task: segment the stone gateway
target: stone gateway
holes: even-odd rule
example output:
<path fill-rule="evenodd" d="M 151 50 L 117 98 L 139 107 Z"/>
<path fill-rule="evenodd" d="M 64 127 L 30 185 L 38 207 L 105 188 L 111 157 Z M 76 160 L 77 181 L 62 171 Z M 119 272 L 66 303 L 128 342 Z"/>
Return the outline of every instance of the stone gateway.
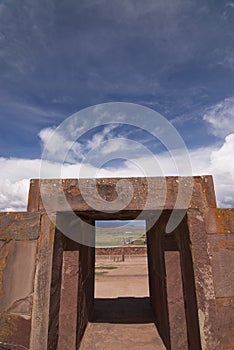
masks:
<path fill-rule="evenodd" d="M 150 302 L 159 334 L 167 350 L 180 349 L 179 342 L 184 333 L 187 339 L 187 349 L 192 350 L 234 350 L 234 209 L 217 209 L 212 176 L 196 176 L 190 179 L 177 177 L 155 178 L 127 178 L 132 190 L 132 200 L 121 210 L 112 207 L 117 195 L 116 187 L 119 179 L 96 179 L 96 187 L 89 186 L 89 179 L 41 180 L 31 180 L 27 212 L 0 213 L 0 349 L 26 349 L 35 350 L 78 349 L 93 309 L 94 299 L 94 280 L 95 244 L 89 244 L 95 241 L 95 220 L 134 220 L 140 215 L 146 221 L 149 286 Z M 192 195 L 188 208 L 177 200 L 179 185 L 186 188 L 188 179 L 192 185 Z M 168 234 L 166 227 L 172 213 L 181 217 L 179 224 Z M 98 210 L 85 200 L 80 190 L 81 184 L 86 193 L 98 206 Z M 181 279 L 183 288 L 182 293 L 178 296 L 175 275 Z M 161 183 L 165 183 L 165 199 L 161 198 Z M 123 183 L 121 193 L 128 193 L 129 189 Z M 147 202 L 149 188 L 153 192 Z M 184 323 L 177 317 L 184 314 Z M 74 216 L 78 218 L 77 222 L 73 220 Z M 174 276 L 168 272 L 173 270 Z M 104 201 L 99 202 L 100 196 Z"/>

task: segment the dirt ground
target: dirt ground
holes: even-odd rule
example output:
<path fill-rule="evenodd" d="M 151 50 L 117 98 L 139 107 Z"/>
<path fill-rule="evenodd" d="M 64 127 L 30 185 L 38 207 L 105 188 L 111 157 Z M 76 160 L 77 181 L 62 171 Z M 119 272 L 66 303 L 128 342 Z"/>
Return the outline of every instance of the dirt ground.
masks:
<path fill-rule="evenodd" d="M 110 260 L 106 257 L 98 256 L 96 260 L 95 279 L 95 298 L 109 298 L 130 296 L 137 297 L 141 297 L 149 296 L 148 278 L 147 257 L 145 256 L 129 256 L 125 257 L 125 261 L 116 261 Z"/>
<path fill-rule="evenodd" d="M 154 318 L 150 307 L 148 285 L 147 256 L 137 256 L 125 257 L 125 261 L 113 261 L 113 257 L 109 257 L 97 256 L 96 260 L 95 289 L 95 306 L 92 320 L 88 325 L 82 341 L 80 349 L 85 350 L 113 350 L 132 349 L 161 350 L 165 349 L 154 322 Z"/>

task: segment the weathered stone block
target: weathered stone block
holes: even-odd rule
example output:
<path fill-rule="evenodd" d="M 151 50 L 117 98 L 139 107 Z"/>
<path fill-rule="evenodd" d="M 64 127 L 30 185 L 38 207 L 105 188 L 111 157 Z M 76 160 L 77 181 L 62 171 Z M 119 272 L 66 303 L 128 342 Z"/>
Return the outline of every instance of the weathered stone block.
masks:
<path fill-rule="evenodd" d="M 72 349 L 76 349 L 77 320 L 78 300 L 78 289 L 79 267 L 79 251 L 63 251 L 63 266 L 62 271 L 61 282 L 61 295 L 59 313 L 59 328 L 58 343 L 57 350 Z"/>
<path fill-rule="evenodd" d="M 220 343 L 218 335 L 218 329 L 216 319 L 216 311 L 215 296 L 211 263 L 208 251 L 207 235 L 206 235 L 204 219 L 202 213 L 196 209 L 189 209 L 187 215 L 187 221 L 189 233 L 190 246 L 193 264 L 193 268 L 195 284 L 199 322 L 202 349 L 220 349 Z"/>
<path fill-rule="evenodd" d="M 8 240 L 12 239 L 19 240 L 33 240 L 37 239 L 39 235 L 40 219 L 40 214 L 38 213 L 20 212 L 22 213 L 9 212 L 11 213 L 0 213 L 0 240 Z"/>
<path fill-rule="evenodd" d="M 221 343 L 221 350 L 233 350 L 234 348 L 234 298 L 229 298 L 219 299 L 219 297 L 216 301 L 217 305 L 217 322 L 219 326 L 219 331 Z"/>
<path fill-rule="evenodd" d="M 220 209 L 208 208 L 205 213 L 205 218 L 206 232 L 209 234 L 225 234 L 234 233 L 234 209 Z"/>
<path fill-rule="evenodd" d="M 167 289 L 168 301 L 169 317 L 170 327 L 171 345 L 172 349 L 188 350 L 187 331 L 185 313 L 185 309 L 183 293 L 182 279 L 180 261 L 180 253 L 177 251 L 171 251 L 169 252 L 165 252 L 165 259 L 167 279 Z"/>
<path fill-rule="evenodd" d="M 234 234 L 213 234 L 208 236 L 209 252 L 212 265 L 213 277 L 214 281 L 215 293 L 216 297 L 234 297 Z"/>
<path fill-rule="evenodd" d="M 15 241 L 11 240 L 2 244 L 0 250 L 0 260 L 1 264 L 0 271 L 0 281 L 1 285 L 0 296 L 0 344 L 11 344 L 12 348 L 14 344 L 19 346 L 29 348 L 29 341 L 31 326 L 32 300 L 33 292 L 34 276 L 36 260 L 36 253 L 37 241 Z"/>
<path fill-rule="evenodd" d="M 0 301 L 0 313 L 7 310 L 14 314 L 20 314 L 27 318 L 31 317 L 32 297 L 33 290 L 36 255 L 37 241 L 10 241 L 1 248 L 6 251 L 3 253 L 5 262 L 3 262 L 5 266 L 2 272 L 2 285 Z"/>
<path fill-rule="evenodd" d="M 216 207 L 216 203 L 212 177 L 208 176 L 184 177 L 174 177 L 131 178 L 113 178 L 91 179 L 75 179 L 31 180 L 28 209 L 30 211 L 43 211 L 45 205 L 48 211 L 54 212 L 70 210 L 68 209 L 83 211 L 92 210 L 96 208 L 100 210 L 109 210 L 111 205 L 113 210 L 115 204 L 114 202 L 117 198 L 117 185 L 119 192 L 119 203 L 123 205 L 129 197 L 129 204 L 124 206 L 124 210 L 139 210 L 173 209 L 177 200 L 179 187 L 181 188 L 179 202 L 177 202 L 177 209 L 187 208 L 188 204 L 188 194 L 191 189 L 191 200 L 190 207 L 195 207 L 204 210 L 208 207 Z M 81 186 L 83 191 L 80 190 Z"/>

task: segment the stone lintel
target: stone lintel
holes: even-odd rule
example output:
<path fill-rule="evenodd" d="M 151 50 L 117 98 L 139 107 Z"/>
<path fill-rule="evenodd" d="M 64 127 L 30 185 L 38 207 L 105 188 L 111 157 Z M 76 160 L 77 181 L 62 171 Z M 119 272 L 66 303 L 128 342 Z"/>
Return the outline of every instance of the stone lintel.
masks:
<path fill-rule="evenodd" d="M 203 210 L 209 207 L 216 208 L 216 202 L 212 176 L 209 175 L 205 176 L 183 177 L 174 176 L 160 177 L 112 178 L 86 179 L 41 179 L 43 180 L 35 179 L 31 180 L 29 195 L 28 211 L 43 211 L 45 210 L 54 212 L 59 211 L 65 211 L 71 208 L 73 210 L 86 211 L 96 209 L 101 210 L 114 209 L 114 207 L 120 205 L 127 210 L 144 210 L 167 209 L 173 209 L 177 200 L 177 209 L 183 209 L 188 207 L 195 207 Z M 191 194 L 191 202 L 187 203 L 188 199 Z"/>

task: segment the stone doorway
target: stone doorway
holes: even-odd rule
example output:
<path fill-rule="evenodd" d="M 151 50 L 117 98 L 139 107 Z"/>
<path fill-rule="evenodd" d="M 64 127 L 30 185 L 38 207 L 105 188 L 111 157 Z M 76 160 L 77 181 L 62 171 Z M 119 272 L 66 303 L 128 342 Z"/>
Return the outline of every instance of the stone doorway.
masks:
<path fill-rule="evenodd" d="M 174 349 L 180 344 L 180 349 L 201 350 L 201 342 L 200 338 L 193 266 L 189 240 L 189 234 L 186 216 L 176 230 L 170 234 L 165 234 L 165 227 L 171 213 L 171 210 L 164 210 L 154 226 L 149 223 L 157 212 L 149 212 L 145 213 L 147 232 L 147 252 L 149 283 L 149 299 L 152 312 L 157 328 L 158 333 L 164 345 L 167 350 Z M 77 349 L 81 342 L 85 329 L 93 314 L 94 298 L 94 282 L 95 248 L 78 244 L 66 237 L 56 229 L 54 246 L 50 299 L 48 349 Z M 95 235 L 95 227 L 94 223 L 97 218 L 112 220 L 116 218 L 111 214 L 105 214 L 105 217 L 92 213 L 76 213 L 81 218 L 79 230 L 82 230 L 82 222 L 93 223 L 88 226 L 90 231 L 85 233 Z M 57 218 L 62 218 L 68 228 L 71 221 L 68 213 L 59 212 Z M 138 212 L 125 213 L 123 218 L 132 221 Z M 118 214 L 118 219 L 123 219 L 122 215 Z M 98 307 L 101 311 L 101 300 Z M 138 300 L 140 306 L 142 301 Z"/>
<path fill-rule="evenodd" d="M 28 208 L 28 216 L 35 217 L 39 228 L 36 261 L 30 333 L 30 349 L 34 350 L 67 348 L 72 349 L 78 348 L 93 308 L 94 294 L 94 248 L 74 242 L 60 232 L 58 222 L 62 218 L 68 233 L 73 230 L 71 213 L 75 213 L 81 220 L 75 227 L 84 242 L 88 236 L 88 242 L 94 235 L 94 220 L 133 220 L 141 214 L 147 225 L 147 249 L 149 276 L 150 306 L 157 321 L 158 332 L 167 349 L 185 348 L 195 350 L 211 348 L 218 349 L 219 343 L 216 319 L 216 297 L 213 284 L 212 265 L 208 250 L 208 243 L 214 230 L 208 214 L 217 212 L 212 178 L 208 176 L 203 177 L 183 178 L 172 177 L 160 178 L 130 178 L 123 182 L 118 179 L 95 179 L 95 184 L 93 179 L 39 180 L 31 180 Z M 108 212 L 117 194 L 116 189 L 117 183 L 124 197 L 132 187 L 131 200 L 125 208 L 116 213 Z M 175 216 L 184 217 L 179 226 L 170 234 L 166 234 L 165 228 L 172 211 Z M 182 193 L 192 182 L 193 192 L 189 208 L 185 210 Z M 85 197 L 91 198 L 91 204 L 82 197 L 80 187 L 85 191 Z M 73 327 L 66 326 L 66 317 L 73 320 Z M 68 288 L 70 281 L 69 275 L 74 274 L 75 282 Z M 70 304 L 66 305 L 67 300 L 72 300 L 68 290 L 76 299 Z M 82 222 L 89 222 L 89 229 L 85 228 Z M 155 225 L 151 225 L 156 215 L 158 219 Z M 181 314 L 184 321 L 181 334 Z M 162 189 L 166 189 L 165 199 L 162 195 Z M 51 222 L 50 217 L 56 218 L 55 224 Z M 180 288 L 174 283 L 180 280 Z M 69 306 L 73 311 L 68 315 Z M 177 194 L 180 183 L 180 196 Z M 185 345 L 181 346 L 181 338 Z M 147 196 L 150 189 L 149 201 Z M 70 337 L 71 327 L 73 333 Z M 43 201 L 40 194 L 43 193 Z M 100 201 L 100 195 L 104 200 Z M 177 293 L 175 298 L 173 291 Z"/>
<path fill-rule="evenodd" d="M 167 349 L 214 350 L 225 349 L 231 346 L 233 339 L 232 329 L 233 321 L 232 313 L 233 293 L 230 272 L 230 265 L 233 253 L 233 209 L 217 209 L 212 177 L 206 176 L 189 178 L 168 177 L 164 178 L 129 178 L 120 183 L 118 179 L 89 179 L 78 180 L 76 179 L 32 180 L 29 194 L 28 211 L 23 213 L 1 213 L 0 218 L 1 281 L 0 310 L 0 344 L 3 349 L 18 346 L 33 350 L 50 349 L 77 349 L 91 315 L 94 298 L 94 247 L 85 245 L 86 238 L 90 242 L 94 236 L 94 220 L 134 220 L 141 212 L 147 224 L 147 251 L 149 274 L 150 305 L 157 323 L 158 331 Z M 117 183 L 123 195 L 129 192 L 129 183 L 133 191 L 130 203 L 117 213 L 109 213 L 111 203 L 116 197 L 116 189 Z M 193 192 L 189 208 L 185 210 L 182 196 L 178 199 L 178 183 L 183 193 L 192 182 Z M 165 227 L 172 212 L 178 217 L 184 218 L 173 232 L 166 234 Z M 81 244 L 69 239 L 69 232 L 78 233 Z M 85 192 L 85 196 L 92 199 L 92 204 L 85 201 L 81 194 L 80 184 Z M 77 224 L 70 215 L 73 211 L 80 220 Z M 59 220 L 64 222 L 66 230 L 61 230 L 58 224 Z M 166 198 L 161 197 L 162 188 L 166 189 Z M 149 188 L 151 193 L 149 201 L 147 195 Z M 151 225 L 156 216 L 159 220 Z M 30 264 L 30 268 L 19 268 Z M 105 199 L 100 203 L 100 196 Z M 95 210 L 97 204 L 100 208 Z"/>
<path fill-rule="evenodd" d="M 148 274 L 146 242 L 146 232 L 145 221 L 118 221 L 95 221 L 96 233 L 95 258 L 95 289 L 94 308 L 82 340 L 81 345 L 81 350 L 88 350 L 94 347 L 101 350 L 105 348 L 112 349 L 149 349 L 153 347 L 155 349 L 166 349 L 157 331 L 154 317 L 150 305 L 149 295 Z"/>

